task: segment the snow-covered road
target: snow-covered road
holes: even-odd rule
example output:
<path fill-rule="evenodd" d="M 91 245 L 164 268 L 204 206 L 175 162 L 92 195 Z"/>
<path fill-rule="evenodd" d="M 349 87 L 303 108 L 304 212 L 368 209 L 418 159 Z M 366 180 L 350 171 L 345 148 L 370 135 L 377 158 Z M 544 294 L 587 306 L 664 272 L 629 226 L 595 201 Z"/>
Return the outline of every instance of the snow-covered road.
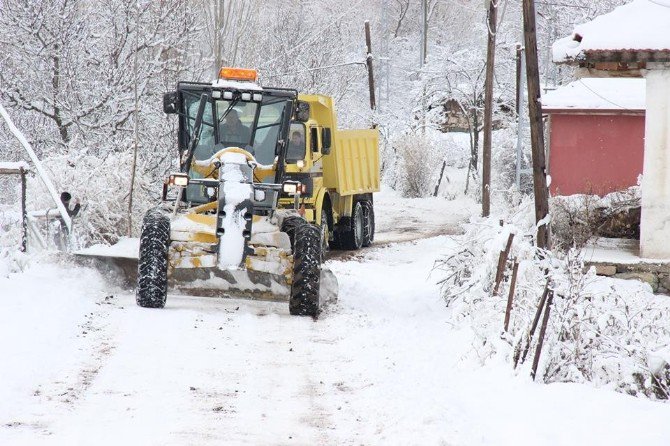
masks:
<path fill-rule="evenodd" d="M 318 321 L 290 316 L 286 304 L 170 295 L 165 310 L 137 308 L 132 293 L 108 286 L 96 271 L 72 266 L 35 262 L 24 272 L 0 279 L 0 445 L 119 445 L 526 445 L 626 444 L 663 445 L 670 444 L 669 406 L 581 385 L 540 385 L 514 375 L 506 363 L 481 365 L 471 354 L 473 338 L 469 330 L 454 330 L 430 270 L 435 259 L 455 248 L 457 241 L 445 235 L 413 241 L 385 243 L 349 258 L 328 261 L 340 281 L 340 298 Z"/>

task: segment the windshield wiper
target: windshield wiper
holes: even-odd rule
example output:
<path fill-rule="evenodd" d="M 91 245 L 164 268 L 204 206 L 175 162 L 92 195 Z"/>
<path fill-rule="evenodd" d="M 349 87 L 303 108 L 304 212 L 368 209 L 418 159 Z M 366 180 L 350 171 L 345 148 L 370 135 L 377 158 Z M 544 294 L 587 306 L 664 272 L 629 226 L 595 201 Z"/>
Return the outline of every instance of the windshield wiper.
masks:
<path fill-rule="evenodd" d="M 236 98 L 235 100 L 234 98 L 222 115 L 218 120 L 218 123 L 220 123 L 224 120 L 227 115 L 232 109 L 239 101 L 240 100 Z"/>

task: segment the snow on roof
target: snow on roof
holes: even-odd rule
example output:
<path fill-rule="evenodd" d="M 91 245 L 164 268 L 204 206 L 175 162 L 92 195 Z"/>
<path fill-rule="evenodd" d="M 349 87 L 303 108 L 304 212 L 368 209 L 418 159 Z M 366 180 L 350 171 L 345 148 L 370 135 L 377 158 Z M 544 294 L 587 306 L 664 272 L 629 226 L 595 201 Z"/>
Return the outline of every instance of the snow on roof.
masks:
<path fill-rule="evenodd" d="M 561 39 L 555 42 L 552 47 L 553 61 L 558 63 L 584 59 L 587 53 L 607 51 L 633 51 L 670 52 L 670 0 L 635 0 L 630 3 L 616 8 L 611 12 L 600 16 L 589 22 L 575 27 L 572 36 Z"/>
<path fill-rule="evenodd" d="M 27 163 L 23 161 L 18 161 L 20 162 L 0 162 L 0 170 L 7 171 L 20 171 L 21 169 L 28 170 L 29 170 L 29 168 Z"/>
<path fill-rule="evenodd" d="M 245 91 L 263 91 L 262 87 L 255 82 L 241 81 L 232 80 L 224 79 L 216 79 L 212 84 L 213 87 L 220 88 Z"/>
<path fill-rule="evenodd" d="M 562 110 L 579 109 L 620 110 L 633 110 L 637 111 L 646 109 L 646 96 L 645 79 L 633 78 L 583 78 L 544 94 L 541 100 L 543 109 Z"/>

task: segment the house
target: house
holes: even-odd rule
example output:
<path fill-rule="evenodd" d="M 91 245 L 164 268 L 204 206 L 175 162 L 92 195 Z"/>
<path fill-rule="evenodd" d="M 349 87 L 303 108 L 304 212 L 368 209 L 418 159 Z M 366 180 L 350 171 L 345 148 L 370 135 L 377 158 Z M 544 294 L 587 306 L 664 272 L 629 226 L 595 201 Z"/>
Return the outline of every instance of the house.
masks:
<path fill-rule="evenodd" d="M 579 68 L 578 75 L 596 77 L 644 77 L 646 81 L 646 97 L 645 136 L 641 190 L 641 201 L 640 254 L 642 258 L 670 259 L 670 31 L 670 0 L 635 0 L 574 29 L 572 35 L 555 42 L 552 49 L 554 62 L 571 64 Z"/>
<path fill-rule="evenodd" d="M 544 113 L 548 114 L 548 157 L 548 172 L 551 178 L 550 189 L 552 195 L 592 194 L 603 195 L 637 185 L 643 166 L 645 117 L 645 79 L 583 78 L 544 94 L 541 101 Z"/>

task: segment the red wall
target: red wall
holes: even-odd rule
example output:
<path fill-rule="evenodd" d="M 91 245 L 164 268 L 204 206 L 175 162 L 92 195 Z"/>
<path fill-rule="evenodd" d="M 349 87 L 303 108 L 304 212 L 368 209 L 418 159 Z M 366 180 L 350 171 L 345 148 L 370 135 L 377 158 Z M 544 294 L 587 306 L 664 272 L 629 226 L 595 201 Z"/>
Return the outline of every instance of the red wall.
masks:
<path fill-rule="evenodd" d="M 550 192 L 554 195 L 568 195 L 580 193 L 604 195 L 610 192 L 623 189 L 637 184 L 638 175 L 642 174 L 644 141 L 644 115 L 610 115 L 566 114 L 552 113 L 550 117 L 550 140 L 549 169 L 551 177 Z"/>

